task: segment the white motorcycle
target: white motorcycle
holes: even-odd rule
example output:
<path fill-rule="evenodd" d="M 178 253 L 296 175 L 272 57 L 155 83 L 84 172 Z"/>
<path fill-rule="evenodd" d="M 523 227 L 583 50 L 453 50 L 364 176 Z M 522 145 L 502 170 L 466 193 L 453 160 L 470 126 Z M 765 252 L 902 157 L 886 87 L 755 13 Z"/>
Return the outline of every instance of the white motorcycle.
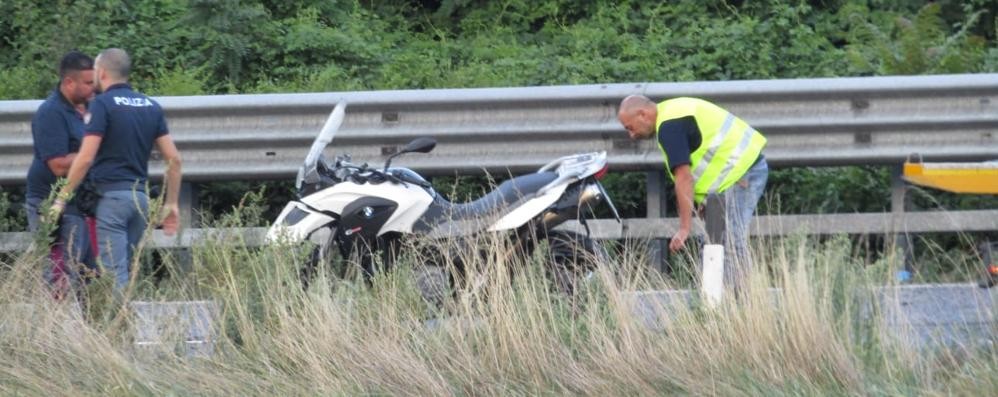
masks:
<path fill-rule="evenodd" d="M 353 258 L 351 265 L 358 265 L 367 279 L 381 268 L 389 268 L 407 238 L 455 241 L 467 241 L 469 237 L 505 232 L 524 254 L 531 254 L 541 241 L 547 241 L 550 252 L 549 274 L 554 275 L 560 289 L 570 293 L 579 277 L 587 277 L 606 256 L 605 248 L 585 234 L 552 229 L 568 220 L 577 219 L 585 226 L 585 214 L 591 214 L 594 205 L 605 201 L 619 221 L 619 215 L 599 181 L 607 170 L 606 152 L 571 155 L 556 159 L 532 173 L 507 180 L 485 196 L 469 203 L 451 203 L 435 190 L 427 180 L 409 168 L 389 166 L 394 158 L 405 153 L 428 153 L 437 145 L 433 138 L 417 138 L 387 159 L 384 167 L 378 168 L 350 163 L 350 156 L 340 156 L 328 163 L 321 153 L 332 140 L 343 119 L 346 105 L 340 102 L 335 108 L 318 136 L 297 175 L 296 184 L 299 199 L 289 202 L 268 231 L 267 242 L 299 243 L 308 240 L 316 245 L 300 273 L 306 287 L 320 265 L 330 260 L 335 246 L 344 258 Z M 455 277 L 463 275 L 463 266 L 457 265 L 458 276 L 450 272 L 451 287 L 455 286 Z"/>

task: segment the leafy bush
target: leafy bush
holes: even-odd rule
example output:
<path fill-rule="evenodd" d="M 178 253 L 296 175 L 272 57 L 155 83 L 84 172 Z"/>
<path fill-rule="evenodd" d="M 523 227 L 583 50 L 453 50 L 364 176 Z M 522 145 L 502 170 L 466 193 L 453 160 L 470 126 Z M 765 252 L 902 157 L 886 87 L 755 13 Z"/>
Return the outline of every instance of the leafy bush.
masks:
<path fill-rule="evenodd" d="M 142 89 L 142 91 L 151 96 L 175 96 L 202 95 L 206 93 L 206 82 L 200 71 L 190 71 L 180 68 L 176 69 L 166 70 L 161 74 L 152 79 L 149 87 Z"/>
<path fill-rule="evenodd" d="M 4 82 L 0 87 L 0 98 L 19 99 L 41 99 L 46 97 L 58 81 L 55 73 L 48 73 L 27 67 L 15 67 L 8 69 L 0 69 L 0 81 Z"/>
<path fill-rule="evenodd" d="M 19 232 L 27 229 L 27 220 L 25 211 L 23 207 L 24 200 L 23 197 L 23 192 L 16 192 L 0 189 L 0 233 L 5 232 Z"/>
<path fill-rule="evenodd" d="M 984 37 L 972 34 L 971 30 L 977 25 L 983 11 L 974 12 L 969 10 L 965 20 L 954 26 L 957 30 L 951 33 L 942 15 L 942 6 L 938 3 L 928 3 L 911 18 L 896 15 L 891 26 L 882 27 L 863 20 L 869 11 L 860 6 L 848 11 L 850 19 L 857 20 L 851 33 L 853 44 L 846 46 L 851 66 L 860 73 L 896 75 L 980 72 L 987 66 L 983 61 L 988 47 L 987 41 Z"/>

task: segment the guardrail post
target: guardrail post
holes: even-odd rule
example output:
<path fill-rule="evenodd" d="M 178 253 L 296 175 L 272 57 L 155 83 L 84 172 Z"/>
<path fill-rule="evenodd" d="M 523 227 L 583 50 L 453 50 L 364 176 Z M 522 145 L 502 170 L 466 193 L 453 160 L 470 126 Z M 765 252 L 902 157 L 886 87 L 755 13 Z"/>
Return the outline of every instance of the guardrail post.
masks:
<path fill-rule="evenodd" d="M 647 193 L 646 210 L 646 217 L 650 219 L 665 217 L 667 209 L 667 197 L 665 175 L 664 171 L 653 171 L 646 173 L 646 189 Z M 670 273 L 671 269 L 668 262 L 668 240 L 662 239 L 655 239 L 650 241 L 650 245 L 649 258 L 653 267 L 664 273 Z"/>
<path fill-rule="evenodd" d="M 725 217 L 726 211 L 724 197 L 717 194 L 710 194 L 706 197 L 704 220 L 706 232 L 705 240 L 702 249 L 702 261 L 699 267 L 700 271 L 701 289 L 710 307 L 716 307 L 719 303 L 723 296 L 723 291 L 726 285 L 735 286 L 742 284 L 734 278 L 740 275 L 725 264 L 735 263 L 734 258 L 725 257 L 734 254 L 728 248 L 729 242 L 725 241 L 726 221 Z"/>
<path fill-rule="evenodd" d="M 895 226 L 895 233 L 893 239 L 894 247 L 901 250 L 903 265 L 896 275 L 897 281 L 902 282 L 909 281 L 913 275 L 914 269 L 913 265 L 914 259 L 914 253 L 911 239 L 906 227 L 905 212 L 910 200 L 906 193 L 909 188 L 902 178 L 903 169 L 902 166 L 893 166 L 891 174 L 891 211 Z"/>
<path fill-rule="evenodd" d="M 178 203 L 180 212 L 180 230 L 182 232 L 200 225 L 196 217 L 195 209 L 197 206 L 197 187 L 189 182 L 182 182 Z M 192 269 L 193 263 L 193 256 L 190 247 L 176 249 L 176 256 L 178 263 L 184 271 L 188 271 Z"/>
<path fill-rule="evenodd" d="M 709 194 L 706 199 L 705 212 L 705 226 L 707 234 L 707 244 L 724 244 L 725 224 L 725 207 L 723 197 L 716 194 Z"/>
<path fill-rule="evenodd" d="M 188 182 L 182 182 L 179 196 L 180 224 L 181 229 L 188 229 L 198 224 L 194 219 L 194 207 L 196 206 L 197 198 L 197 188 Z"/>

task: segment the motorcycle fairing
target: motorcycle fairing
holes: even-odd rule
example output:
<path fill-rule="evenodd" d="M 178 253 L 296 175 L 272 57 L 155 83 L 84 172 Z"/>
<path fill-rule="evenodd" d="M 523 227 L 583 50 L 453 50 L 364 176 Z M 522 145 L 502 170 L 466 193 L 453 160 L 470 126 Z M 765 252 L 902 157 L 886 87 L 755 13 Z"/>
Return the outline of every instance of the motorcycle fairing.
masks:
<path fill-rule="evenodd" d="M 349 238 L 361 237 L 369 239 L 377 236 L 387 222 L 398 207 L 398 203 L 394 201 L 378 197 L 363 197 L 347 205 L 340 217 L 339 227 L 342 231 L 343 235 Z"/>
<path fill-rule="evenodd" d="M 287 204 L 278 217 L 276 222 L 268 231 L 264 239 L 269 242 L 278 242 L 297 243 L 309 238 L 312 232 L 336 221 L 332 216 L 315 211 L 302 202 L 292 201 Z"/>
<path fill-rule="evenodd" d="M 413 225 L 422 216 L 433 201 L 433 197 L 424 189 L 413 184 L 394 184 L 390 183 L 370 184 L 358 184 L 351 181 L 345 181 L 310 195 L 302 199 L 304 203 L 319 210 L 339 214 L 343 214 L 348 205 L 364 197 L 376 197 L 397 203 L 398 207 L 377 233 L 378 236 L 388 232 L 412 233 Z"/>

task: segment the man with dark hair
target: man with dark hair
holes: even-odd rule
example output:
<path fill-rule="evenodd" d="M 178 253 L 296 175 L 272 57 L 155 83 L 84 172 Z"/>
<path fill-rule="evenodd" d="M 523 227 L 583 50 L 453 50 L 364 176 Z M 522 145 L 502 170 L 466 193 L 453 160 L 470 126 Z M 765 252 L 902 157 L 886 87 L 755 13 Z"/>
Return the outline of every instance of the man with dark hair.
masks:
<path fill-rule="evenodd" d="M 143 235 L 149 213 L 147 191 L 148 163 L 154 143 L 167 163 L 166 192 L 162 223 L 166 235 L 174 235 L 179 224 L 178 198 L 181 179 L 181 159 L 168 131 L 163 111 L 158 103 L 133 89 L 128 83 L 130 60 L 126 52 L 120 49 L 113 48 L 102 51 L 96 58 L 94 72 L 98 91 L 102 93 L 95 98 L 91 105 L 91 115 L 80 150 L 69 170 L 67 183 L 57 197 L 52 210 L 57 214 L 65 207 L 66 201 L 88 172 L 98 191 L 102 194 L 96 208 L 98 246 L 101 262 L 114 277 L 116 293 L 120 295 L 130 281 L 129 267 L 136 247 Z"/>
<path fill-rule="evenodd" d="M 36 231 L 39 227 L 39 204 L 48 197 L 57 178 L 65 176 L 80 147 L 83 136 L 88 101 L 93 98 L 94 90 L 93 59 L 77 51 L 72 51 L 64 55 L 59 65 L 59 84 L 39 107 L 32 120 L 32 130 L 34 157 L 27 176 L 26 206 L 29 230 Z M 46 271 L 46 279 L 52 282 L 60 282 L 62 272 L 72 285 L 77 285 L 81 262 L 94 269 L 94 254 L 91 249 L 89 228 L 83 214 L 74 206 L 70 206 L 59 222 L 59 231 L 56 243 L 52 251 L 53 266 Z"/>

